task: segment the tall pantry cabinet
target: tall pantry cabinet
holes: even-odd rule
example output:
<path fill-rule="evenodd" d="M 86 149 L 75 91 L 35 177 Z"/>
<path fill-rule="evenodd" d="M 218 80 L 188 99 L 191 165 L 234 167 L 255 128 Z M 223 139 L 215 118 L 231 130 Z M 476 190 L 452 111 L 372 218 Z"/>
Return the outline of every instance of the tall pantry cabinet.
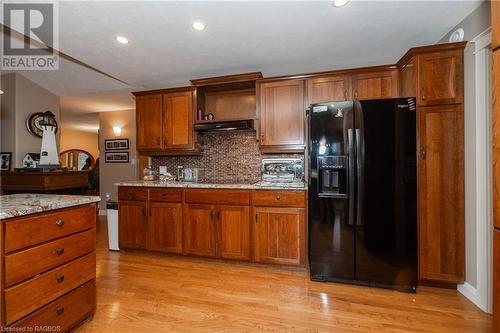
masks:
<path fill-rule="evenodd" d="M 419 280 L 451 284 L 463 283 L 465 275 L 464 232 L 464 156 L 463 145 L 464 141 L 463 120 L 463 50 L 466 43 L 453 43 L 411 49 L 398 63 L 400 71 L 399 92 L 401 97 L 416 96 L 417 110 L 417 130 L 418 142 L 417 146 L 418 216 L 418 238 Z"/>
<path fill-rule="evenodd" d="M 492 24 L 492 38 L 493 60 L 492 92 L 493 108 L 493 136 L 492 140 L 493 144 L 493 211 L 494 216 L 493 255 L 494 274 L 493 279 L 493 332 L 496 333 L 500 332 L 500 0 L 491 0 Z"/>

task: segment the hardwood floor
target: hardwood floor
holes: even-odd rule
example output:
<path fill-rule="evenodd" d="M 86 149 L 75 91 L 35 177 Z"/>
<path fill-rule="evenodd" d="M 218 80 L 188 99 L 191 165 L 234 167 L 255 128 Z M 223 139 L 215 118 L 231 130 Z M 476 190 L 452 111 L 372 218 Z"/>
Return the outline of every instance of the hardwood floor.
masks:
<path fill-rule="evenodd" d="M 111 252 L 107 250 L 106 221 L 101 219 L 98 224 L 97 253 L 97 309 L 93 320 L 79 327 L 77 333 L 90 332 L 146 332 L 150 333 L 163 332 L 367 332 L 492 332 L 491 316 L 483 313 L 457 291 L 420 286 L 416 295 L 387 290 L 331 283 L 310 282 L 307 270 L 193 258 L 138 252 Z"/>

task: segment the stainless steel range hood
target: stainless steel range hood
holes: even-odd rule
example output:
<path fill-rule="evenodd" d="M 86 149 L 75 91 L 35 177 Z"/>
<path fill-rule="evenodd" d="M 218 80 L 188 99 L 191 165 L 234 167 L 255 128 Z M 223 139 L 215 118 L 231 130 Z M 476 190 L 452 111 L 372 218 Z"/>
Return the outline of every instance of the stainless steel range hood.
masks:
<path fill-rule="evenodd" d="M 254 131 L 253 124 L 253 120 L 244 120 L 240 121 L 214 122 L 194 125 L 194 130 L 198 132 L 222 132 L 245 131 Z"/>

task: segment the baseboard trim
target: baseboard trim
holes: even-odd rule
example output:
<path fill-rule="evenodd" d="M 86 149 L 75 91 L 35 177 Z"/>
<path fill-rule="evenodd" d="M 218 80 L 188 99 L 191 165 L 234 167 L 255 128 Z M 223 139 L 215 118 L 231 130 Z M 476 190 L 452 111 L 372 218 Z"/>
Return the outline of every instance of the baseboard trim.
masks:
<path fill-rule="evenodd" d="M 466 281 L 465 283 L 457 286 L 457 290 L 468 299 L 483 311 L 487 312 L 485 311 L 487 310 L 483 308 L 483 305 L 480 299 L 479 293 L 477 289 L 468 283 Z"/>

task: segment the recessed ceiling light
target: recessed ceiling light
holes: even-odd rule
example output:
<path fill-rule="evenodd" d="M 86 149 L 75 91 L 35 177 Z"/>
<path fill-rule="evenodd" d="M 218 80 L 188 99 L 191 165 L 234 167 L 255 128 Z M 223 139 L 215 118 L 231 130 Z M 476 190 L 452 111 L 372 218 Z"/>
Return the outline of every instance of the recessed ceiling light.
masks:
<path fill-rule="evenodd" d="M 204 31 L 206 28 L 205 24 L 201 22 L 197 21 L 192 24 L 192 28 L 197 31 Z"/>
<path fill-rule="evenodd" d="M 341 7 L 347 4 L 350 0 L 333 0 L 332 3 L 333 6 L 336 7 Z"/>
<path fill-rule="evenodd" d="M 122 44 L 128 44 L 129 42 L 129 40 L 125 37 L 121 36 L 117 36 L 116 38 L 116 42 L 117 41 Z"/>

